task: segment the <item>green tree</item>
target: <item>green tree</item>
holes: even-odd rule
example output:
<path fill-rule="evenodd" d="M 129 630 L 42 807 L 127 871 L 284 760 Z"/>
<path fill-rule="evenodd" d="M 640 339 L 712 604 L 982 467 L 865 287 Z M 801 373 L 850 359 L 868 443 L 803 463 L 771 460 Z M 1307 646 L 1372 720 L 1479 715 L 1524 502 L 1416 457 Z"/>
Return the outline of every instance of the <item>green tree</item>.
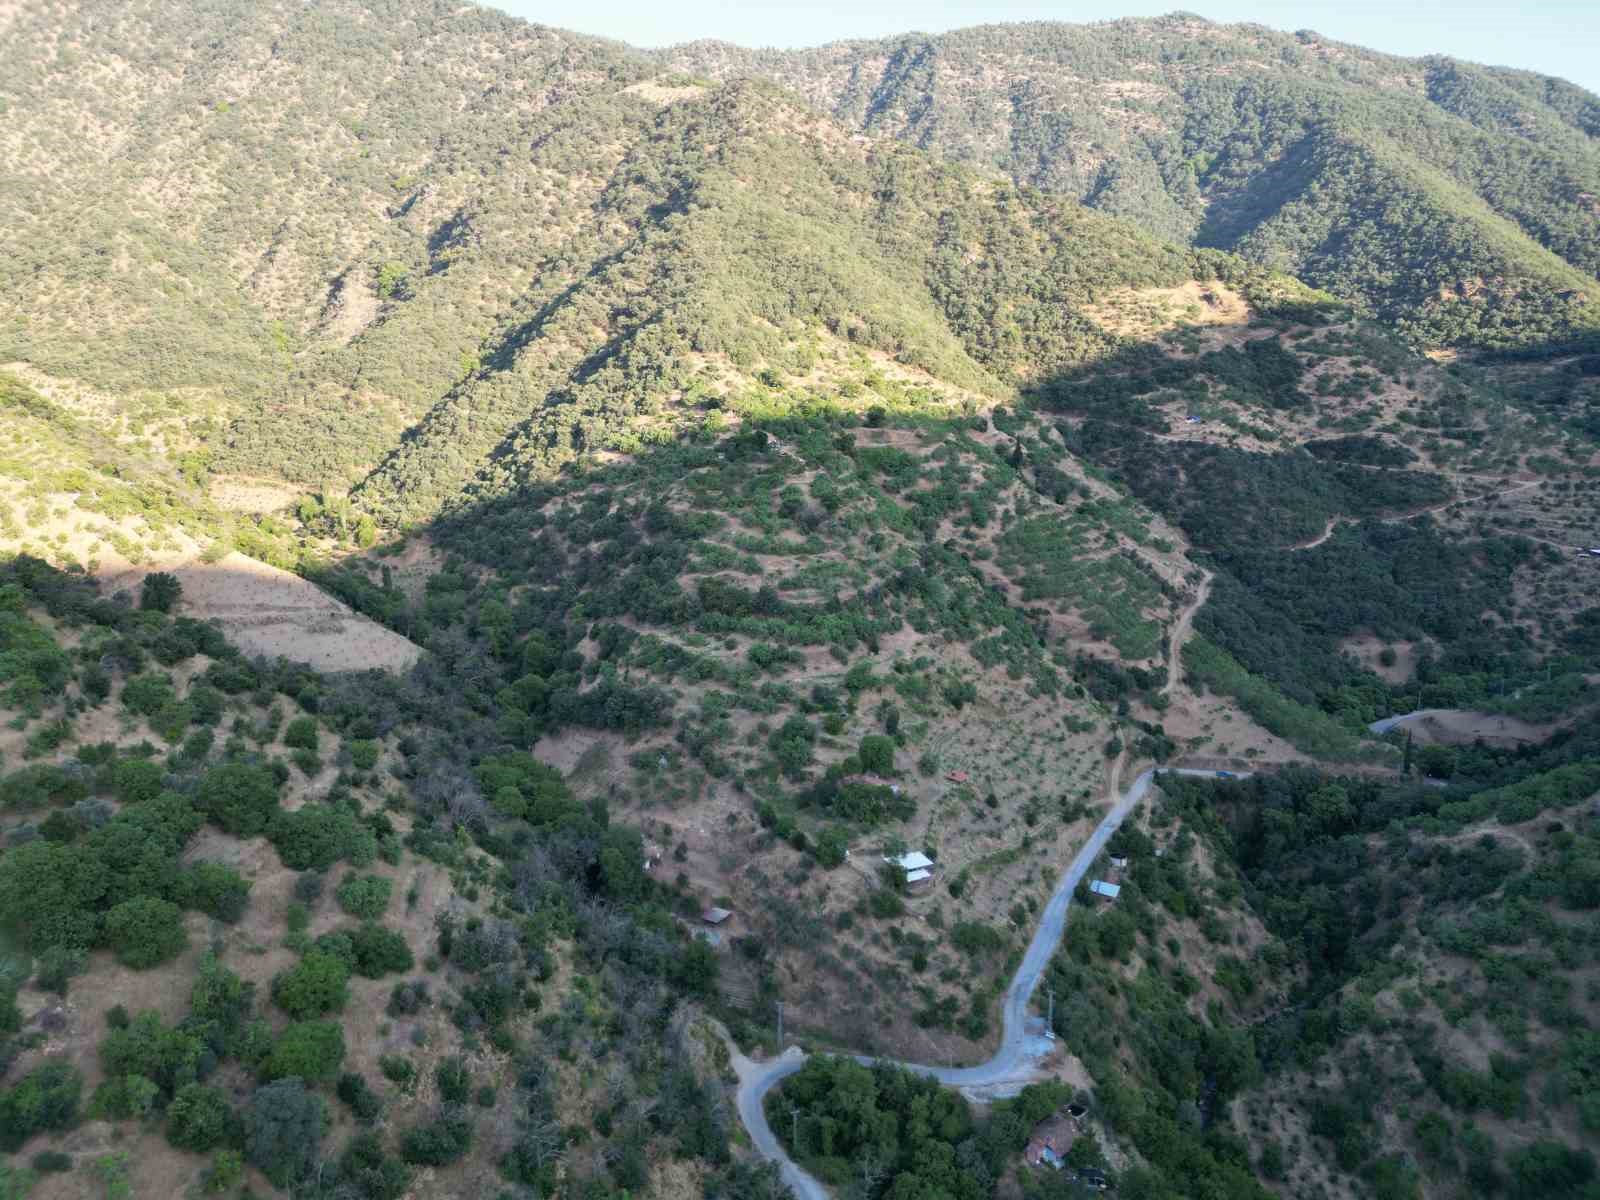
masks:
<path fill-rule="evenodd" d="M 179 1089 L 168 1108 L 166 1134 L 168 1141 L 179 1148 L 202 1153 L 233 1141 L 235 1116 L 225 1094 L 219 1089 L 195 1083 Z"/>
<path fill-rule="evenodd" d="M 343 1010 L 348 1000 L 349 967 L 341 958 L 316 950 L 311 950 L 292 968 L 276 977 L 272 985 L 272 997 L 277 1006 L 298 1021 Z"/>
<path fill-rule="evenodd" d="M 246 1158 L 276 1186 L 284 1190 L 308 1173 L 318 1156 L 324 1128 L 324 1106 L 321 1098 L 308 1090 L 301 1078 L 283 1078 L 257 1089 L 252 1098 L 244 1121 Z"/>
<path fill-rule="evenodd" d="M 183 952 L 188 943 L 180 909 L 174 903 L 151 896 L 139 896 L 116 905 L 105 916 L 105 939 L 121 962 L 136 969 L 145 969 L 166 961 Z"/>
<path fill-rule="evenodd" d="M 256 764 L 233 762 L 214 767 L 202 779 L 196 793 L 196 806 L 224 831 L 239 837 L 254 837 L 266 832 L 271 819 L 279 811 L 278 800 L 279 783 L 269 768 Z"/>
<path fill-rule="evenodd" d="M 164 613 L 169 613 L 180 600 L 182 593 L 182 585 L 175 575 L 165 572 L 153 572 L 145 577 L 141 584 L 140 601 L 140 609 Z"/>
<path fill-rule="evenodd" d="M 337 1076 L 345 1054 L 345 1045 L 342 1028 L 337 1021 L 322 1020 L 294 1023 L 284 1030 L 263 1063 L 262 1074 L 265 1079 L 276 1080 L 292 1077 L 314 1081 L 331 1080 Z"/>

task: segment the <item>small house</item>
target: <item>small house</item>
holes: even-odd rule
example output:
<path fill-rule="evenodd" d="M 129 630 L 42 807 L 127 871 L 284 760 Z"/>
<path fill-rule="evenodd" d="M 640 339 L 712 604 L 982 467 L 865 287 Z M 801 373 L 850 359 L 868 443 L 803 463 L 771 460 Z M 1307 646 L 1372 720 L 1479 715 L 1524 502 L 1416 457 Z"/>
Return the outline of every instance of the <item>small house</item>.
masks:
<path fill-rule="evenodd" d="M 722 926 L 733 915 L 731 911 L 720 907 L 711 907 L 702 912 L 702 921 L 712 926 Z"/>
<path fill-rule="evenodd" d="M 651 872 L 659 865 L 665 854 L 665 850 L 663 846 L 657 843 L 651 842 L 644 847 L 644 869 Z"/>
<path fill-rule="evenodd" d="M 1061 1171 L 1066 1165 L 1065 1156 L 1075 1140 L 1077 1131 L 1075 1122 L 1058 1113 L 1048 1118 L 1034 1128 L 1024 1153 L 1025 1162 L 1032 1167 L 1046 1166 Z"/>
<path fill-rule="evenodd" d="M 1090 893 L 1096 897 L 1111 901 L 1116 899 L 1120 892 L 1120 886 L 1103 880 L 1092 880 L 1089 886 Z"/>
<path fill-rule="evenodd" d="M 935 862 L 920 851 L 911 851 L 896 857 L 885 856 L 884 861 L 899 868 L 904 874 L 904 882 L 907 890 L 915 892 L 923 890 L 930 886 Z"/>
<path fill-rule="evenodd" d="M 1109 860 L 1112 868 L 1120 871 L 1127 868 L 1128 858 L 1121 856 L 1111 856 Z"/>
<path fill-rule="evenodd" d="M 953 770 L 948 773 L 946 777 L 950 782 L 961 784 L 967 783 L 969 779 L 968 773 L 960 770 Z"/>

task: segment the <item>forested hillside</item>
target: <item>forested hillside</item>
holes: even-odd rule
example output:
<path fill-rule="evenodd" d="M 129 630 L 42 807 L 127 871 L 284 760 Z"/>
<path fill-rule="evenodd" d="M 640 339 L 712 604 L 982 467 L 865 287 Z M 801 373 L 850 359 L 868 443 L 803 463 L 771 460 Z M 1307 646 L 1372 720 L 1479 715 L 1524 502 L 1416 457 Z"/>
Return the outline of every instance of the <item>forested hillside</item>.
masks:
<path fill-rule="evenodd" d="M 787 1190 L 745 1143 L 747 1084 L 791 1040 L 818 1054 L 766 1106 L 790 1152 L 849 1200 L 1077 1194 L 1101 1177 L 1132 1198 L 1594 1196 L 1594 718 L 1600 671 L 1600 367 L 1595 235 L 1600 102 L 1560 82 L 1176 17 L 1081 28 L 1043 24 L 765 56 L 708 44 L 652 55 L 450 2 L 0 3 L 0 1154 L 0 1199 L 139 1194 L 775 1200 Z M 1094 911 L 1084 890 L 1036 1002 L 1061 1037 L 981 1103 L 850 1055 L 943 1065 L 1001 1061 L 1008 981 L 1070 890 L 1062 871 L 1129 814 L 1094 871 L 1122 880 L 1121 902 Z M 1075 1106 L 1072 1173 L 1025 1167 L 1023 1147 Z M 1151 767 L 1255 775 L 1226 785 L 1174 780 L 1141 806 Z"/>
<path fill-rule="evenodd" d="M 1331 41 L 1309 31 L 1282 33 L 1252 25 L 1225 26 L 1177 13 L 1084 26 L 1049 23 L 1005 25 L 777 53 L 702 42 L 661 52 L 665 63 L 719 80 L 753 73 L 779 81 L 846 125 L 1005 173 L 1018 182 L 1063 193 L 1173 240 L 1230 249 L 1360 303 L 1422 346 L 1513 346 L 1592 336 L 1599 323 L 1600 99 L 1559 79 L 1435 58 L 1403 59 Z"/>

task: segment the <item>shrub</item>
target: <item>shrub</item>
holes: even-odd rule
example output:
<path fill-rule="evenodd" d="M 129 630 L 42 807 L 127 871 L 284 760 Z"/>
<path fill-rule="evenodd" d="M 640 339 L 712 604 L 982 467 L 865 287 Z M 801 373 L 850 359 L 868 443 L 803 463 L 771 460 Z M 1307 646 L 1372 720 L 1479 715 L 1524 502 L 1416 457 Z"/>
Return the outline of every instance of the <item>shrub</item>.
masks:
<path fill-rule="evenodd" d="M 414 1088 L 417 1072 L 414 1064 L 402 1055 L 388 1054 L 380 1057 L 379 1062 L 380 1070 L 384 1077 L 405 1092 L 409 1092 Z"/>
<path fill-rule="evenodd" d="M 303 715 L 289 721 L 284 730 L 282 740 L 286 747 L 316 752 L 319 745 L 318 723 L 315 717 Z"/>
<path fill-rule="evenodd" d="M 178 885 L 178 897 L 186 907 L 196 909 L 229 924 L 237 922 L 244 913 L 253 884 L 228 867 L 215 862 L 198 862 L 181 876 Z"/>
<path fill-rule="evenodd" d="M 129 679 L 124 686 L 121 697 L 122 705 L 130 711 L 148 718 L 154 716 L 164 707 L 176 701 L 176 694 L 171 679 L 163 672 L 148 672 Z"/>
<path fill-rule="evenodd" d="M 324 1110 L 321 1098 L 308 1091 L 300 1078 L 285 1078 L 260 1088 L 254 1094 L 245 1123 L 246 1156 L 274 1185 L 282 1189 L 305 1176 L 317 1158 L 323 1131 Z"/>
<path fill-rule="evenodd" d="M 351 873 L 342 881 L 336 893 L 339 904 L 346 912 L 364 921 L 374 920 L 383 915 L 389 904 L 392 886 L 391 881 L 381 876 L 369 874 L 359 875 Z"/>
<path fill-rule="evenodd" d="M 183 926 L 181 909 L 168 901 L 148 896 L 139 896 L 110 908 L 105 917 L 105 939 L 123 964 L 136 969 L 146 969 L 176 956 L 187 947 L 187 935 Z"/>
<path fill-rule="evenodd" d="M 243 1177 L 244 1160 L 241 1154 L 234 1150 L 220 1150 L 211 1164 L 202 1174 L 202 1190 L 209 1194 L 219 1194 L 229 1192 L 238 1187 Z"/>
<path fill-rule="evenodd" d="M 335 1021 L 322 1020 L 293 1023 L 283 1033 L 266 1057 L 261 1070 L 263 1077 L 270 1080 L 296 1078 L 316 1081 L 329 1080 L 337 1075 L 345 1054 L 345 1045 L 341 1026 Z"/>
<path fill-rule="evenodd" d="M 845 861 L 848 839 L 844 831 L 836 826 L 830 826 L 819 832 L 813 844 L 812 852 L 819 865 L 827 869 L 835 868 Z"/>
<path fill-rule="evenodd" d="M 471 1092 L 471 1077 L 463 1058 L 455 1057 L 441 1062 L 436 1069 L 435 1078 L 442 1099 L 448 1104 L 465 1104 Z"/>
<path fill-rule="evenodd" d="M 72 1170 L 74 1161 L 71 1155 L 57 1151 L 42 1151 L 33 1157 L 30 1164 L 33 1169 L 42 1173 L 61 1173 Z"/>
<path fill-rule="evenodd" d="M 471 1121 L 459 1114 L 445 1113 L 430 1125 L 416 1127 L 406 1132 L 401 1140 L 401 1156 L 406 1162 L 418 1165 L 443 1166 L 459 1160 L 471 1148 L 473 1127 Z"/>
<path fill-rule="evenodd" d="M 294 1019 L 301 1020 L 342 1010 L 347 1002 L 349 968 L 341 958 L 313 949 L 305 955 L 296 966 L 275 978 L 272 987 L 273 1001 Z"/>
<path fill-rule="evenodd" d="M 152 799 L 162 790 L 164 782 L 164 771 L 160 765 L 150 760 L 142 759 L 127 759 L 117 763 L 112 770 L 112 789 L 118 800 L 125 804 L 132 804 Z"/>
<path fill-rule="evenodd" d="M 326 869 L 342 858 L 358 865 L 369 863 L 376 857 L 376 840 L 372 831 L 362 826 L 348 808 L 326 804 L 308 804 L 293 812 L 278 811 L 273 818 L 267 832 L 285 866 L 295 870 Z"/>
<path fill-rule="evenodd" d="M 336 1091 L 339 1099 L 349 1107 L 359 1121 L 371 1122 L 381 1115 L 383 1104 L 381 1097 L 372 1090 L 363 1076 L 354 1072 L 342 1074 L 339 1078 Z"/>
<path fill-rule="evenodd" d="M 353 740 L 349 745 L 352 765 L 358 770 L 369 771 L 375 766 L 379 756 L 379 746 L 376 741 L 368 739 Z"/>
<path fill-rule="evenodd" d="M 43 990 L 65 995 L 71 979 L 83 973 L 87 963 L 87 953 L 81 949 L 65 947 L 52 947 L 41 953 L 35 976 L 35 985 Z"/>
<path fill-rule="evenodd" d="M 366 978 L 380 978 L 384 975 L 409 971 L 414 965 L 414 957 L 403 935 L 397 932 L 375 924 L 364 924 L 349 934 L 354 972 Z"/>
<path fill-rule="evenodd" d="M 278 781 L 269 769 L 257 764 L 227 763 L 210 770 L 201 782 L 196 794 L 196 807 L 224 831 L 239 837 L 254 837 L 266 832 L 272 819 L 278 812 Z"/>
<path fill-rule="evenodd" d="M 428 984 L 425 980 L 415 980 L 394 984 L 386 1010 L 390 1016 L 400 1016 L 411 1015 L 419 1011 L 430 1003 Z"/>
<path fill-rule="evenodd" d="M 386 1154 L 380 1139 L 375 1132 L 365 1131 L 352 1139 L 339 1163 L 340 1194 L 350 1191 L 369 1200 L 401 1200 L 410 1187 L 410 1170 L 404 1163 Z"/>
<path fill-rule="evenodd" d="M 14 1087 L 0 1093 L 0 1150 L 15 1152 L 36 1132 L 64 1130 L 73 1126 L 78 1118 L 82 1081 L 77 1070 L 64 1062 L 48 1062 L 32 1072 Z"/>
<path fill-rule="evenodd" d="M 142 580 L 140 595 L 140 609 L 145 610 L 169 614 L 181 598 L 182 590 L 181 582 L 172 574 L 165 572 L 153 572 Z"/>
<path fill-rule="evenodd" d="M 856 757 L 861 758 L 861 770 L 871 774 L 894 774 L 894 739 L 881 733 L 869 733 L 866 737 L 861 739 L 861 749 L 856 750 Z"/>
<path fill-rule="evenodd" d="M 99 1057 L 107 1078 L 138 1076 L 151 1082 L 167 1095 L 173 1094 L 181 1087 L 196 1080 L 205 1048 L 199 1036 L 190 1030 L 178 1028 L 165 1028 L 157 1011 L 141 1012 L 125 1029 L 114 1029 L 100 1042 Z"/>
<path fill-rule="evenodd" d="M 166 1135 L 169 1142 L 176 1147 L 197 1152 L 205 1152 L 234 1140 L 236 1120 L 232 1109 L 224 1093 L 218 1089 L 196 1083 L 187 1085 L 178 1091 L 168 1109 Z"/>
<path fill-rule="evenodd" d="M 105 1080 L 96 1089 L 89 1106 L 90 1117 L 114 1120 L 145 1117 L 153 1110 L 161 1094 L 160 1088 L 150 1079 L 137 1074 L 116 1076 Z"/>
<path fill-rule="evenodd" d="M 897 918 L 905 913 L 905 903 L 898 893 L 888 887 L 880 887 L 870 893 L 869 908 L 873 916 L 882 919 Z"/>

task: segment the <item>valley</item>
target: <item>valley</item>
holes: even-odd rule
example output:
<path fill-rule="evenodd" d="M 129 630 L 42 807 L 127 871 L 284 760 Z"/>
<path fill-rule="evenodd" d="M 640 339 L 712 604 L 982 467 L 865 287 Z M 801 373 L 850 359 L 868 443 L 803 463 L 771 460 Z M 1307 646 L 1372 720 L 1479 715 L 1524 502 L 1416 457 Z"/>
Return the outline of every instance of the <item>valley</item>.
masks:
<path fill-rule="evenodd" d="M 1600 281 L 1581 195 L 1600 194 L 1597 100 L 1562 81 L 1191 18 L 1002 27 L 778 53 L 704 43 L 648 52 L 467 7 L 398 0 L 181 6 L 113 0 L 80 7 L 0 4 L 0 1196 L 504 1197 L 513 1200 L 1055 1200 L 1107 1191 L 1139 1200 L 1433 1200 L 1520 1195 L 1592 1200 L 1597 1181 L 1600 851 Z"/>

